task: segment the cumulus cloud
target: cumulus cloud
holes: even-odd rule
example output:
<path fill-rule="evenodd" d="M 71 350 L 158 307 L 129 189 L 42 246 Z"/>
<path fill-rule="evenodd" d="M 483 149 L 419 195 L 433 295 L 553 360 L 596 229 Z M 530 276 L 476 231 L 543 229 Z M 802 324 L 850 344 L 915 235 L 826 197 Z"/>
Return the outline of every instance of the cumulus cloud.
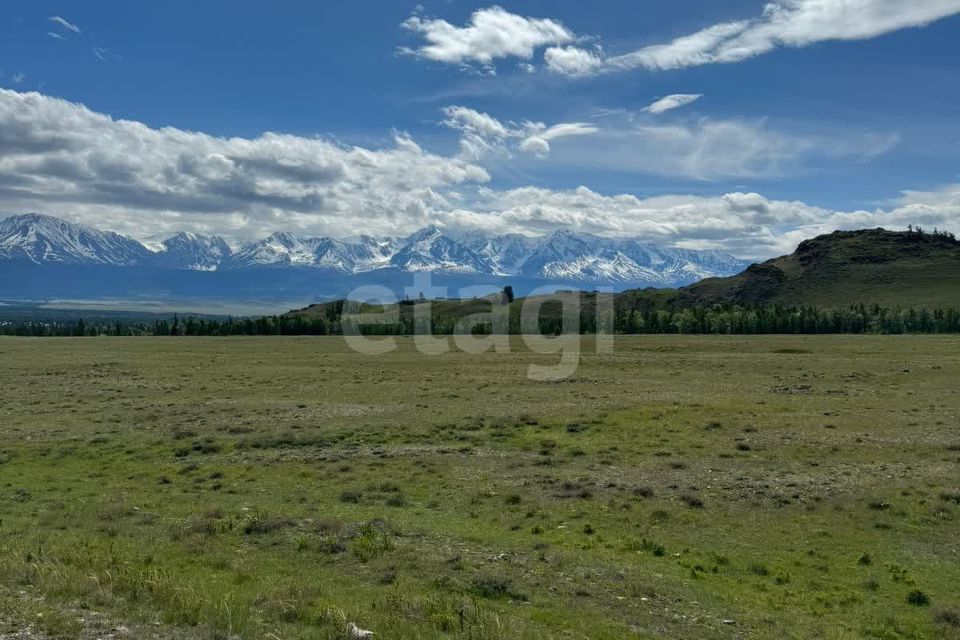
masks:
<path fill-rule="evenodd" d="M 530 153 L 542 158 L 550 154 L 550 140 L 565 137 L 593 134 L 600 130 L 596 125 L 578 122 L 557 124 L 549 127 L 545 123 L 528 121 L 518 124 L 513 123 L 505 124 L 492 116 L 463 106 L 448 106 L 443 111 L 447 118 L 441 124 L 462 132 L 461 145 L 462 155 L 477 160 L 492 151 L 508 151 L 507 142 L 511 140 L 519 140 L 518 148 L 523 152 Z"/>
<path fill-rule="evenodd" d="M 656 101 L 643 109 L 644 113 L 659 114 L 688 105 L 700 99 L 703 94 L 675 94 L 667 96 Z"/>
<path fill-rule="evenodd" d="M 467 25 L 458 27 L 442 19 L 433 19 L 414 15 L 401 24 L 404 28 L 423 37 L 426 43 L 416 48 L 404 48 L 401 52 L 434 61 L 457 65 L 478 64 L 489 67 L 497 59 L 512 57 L 529 60 L 533 57 L 535 50 L 543 46 L 570 43 L 576 39 L 575 35 L 560 22 L 552 19 L 536 19 L 513 14 L 498 6 L 493 6 L 473 13 Z"/>
<path fill-rule="evenodd" d="M 279 230 L 308 234 L 353 235 L 359 227 L 368 233 L 400 235 L 435 222 L 458 228 L 539 234 L 565 226 L 602 235 L 639 237 L 668 245 L 726 250 L 747 258 L 766 257 L 791 250 L 799 239 L 834 229 L 917 224 L 960 232 L 960 184 L 929 192 L 907 192 L 883 210 L 839 212 L 796 201 L 771 200 L 757 193 L 731 193 L 710 197 L 681 195 L 642 199 L 630 194 L 602 194 L 590 189 L 555 190 L 532 187 L 498 191 L 485 185 L 490 179 L 485 169 L 461 156 L 449 157 L 428 152 L 403 133 L 382 150 L 348 146 L 324 139 L 269 133 L 253 138 L 224 138 L 173 128 L 153 128 L 142 123 L 115 119 L 73 103 L 37 94 L 0 90 L 0 211 L 6 213 L 43 212 L 148 239 L 144 233 L 183 231 L 218 233 L 235 240 L 258 238 Z M 587 123 L 567 123 L 550 127 L 537 123 L 506 123 L 472 110 L 451 108 L 444 115 L 462 129 L 493 137 L 504 130 L 517 146 L 532 137 L 548 142 L 568 135 L 598 142 L 598 151 L 615 158 L 620 151 Z M 663 158 L 663 134 L 646 134 L 655 157 Z M 636 138 L 623 144 L 636 147 Z"/>
<path fill-rule="evenodd" d="M 800 201 L 772 200 L 756 193 L 733 192 L 714 197 L 675 195 L 642 199 L 631 195 L 602 195 L 585 187 L 564 191 L 529 187 L 505 191 L 482 188 L 475 208 L 454 210 L 444 215 L 444 223 L 456 228 L 480 228 L 494 232 L 548 233 L 561 226 L 604 236 L 637 237 L 683 248 L 724 250 L 747 259 L 762 259 L 791 252 L 803 239 L 836 230 L 883 226 L 903 229 L 909 224 L 960 231 L 960 184 L 934 193 L 908 193 L 896 208 L 845 212 L 810 205 Z"/>
<path fill-rule="evenodd" d="M 80 28 L 75 24 L 58 15 L 56 15 L 48 18 L 49 21 L 62 27 L 62 28 L 77 34 L 81 33 Z"/>
<path fill-rule="evenodd" d="M 720 23 L 662 44 L 651 45 L 630 53 L 596 60 L 588 72 L 562 65 L 548 65 L 552 70 L 569 75 L 642 68 L 655 71 L 683 68 L 709 64 L 738 62 L 784 47 L 800 48 L 820 42 L 869 39 L 906 28 L 921 27 L 960 12 L 960 0 L 926 0 L 913 2 L 901 0 L 774 0 L 766 4 L 760 16 L 750 19 Z"/>
<path fill-rule="evenodd" d="M 368 231 L 390 231 L 397 221 L 427 223 L 434 208 L 449 206 L 447 193 L 459 185 L 485 182 L 490 178 L 485 170 L 460 158 L 450 158 L 426 152 L 406 135 L 397 134 L 391 147 L 375 150 L 342 145 L 328 140 L 270 133 L 254 138 L 223 138 L 171 128 L 156 129 L 137 122 L 116 120 L 73 103 L 37 94 L 0 90 L 0 200 L 3 210 L 24 211 L 35 209 L 55 214 L 86 212 L 98 223 L 137 233 L 138 221 L 148 216 L 152 223 L 177 228 L 184 221 L 228 227 L 232 235 L 256 235 L 279 226 L 318 230 L 344 228 L 344 217 L 361 222 Z"/>
<path fill-rule="evenodd" d="M 774 201 L 754 193 L 731 193 L 716 197 L 703 197 L 684 195 L 640 199 L 632 195 L 602 195 L 585 187 L 564 191 L 528 187 L 505 191 L 483 189 L 473 211 L 454 210 L 444 218 L 452 226 L 470 228 L 479 227 L 498 232 L 521 229 L 534 233 L 547 233 L 561 226 L 605 236 L 640 237 L 656 242 L 691 248 L 723 249 L 745 257 L 768 256 L 784 251 L 792 240 L 783 241 L 784 232 L 801 225 L 823 224 L 831 218 L 833 212 L 800 202 Z"/>
<path fill-rule="evenodd" d="M 570 76 L 584 76 L 592 74 L 599 70 L 604 65 L 601 56 L 589 50 L 574 46 L 550 47 L 545 52 L 544 57 L 548 70 Z"/>
<path fill-rule="evenodd" d="M 511 131 L 501 122 L 488 114 L 484 113 L 462 106 L 448 106 L 443 111 L 447 117 L 444 124 L 452 128 L 464 131 L 471 131 L 484 136 L 502 138 L 512 135 Z"/>

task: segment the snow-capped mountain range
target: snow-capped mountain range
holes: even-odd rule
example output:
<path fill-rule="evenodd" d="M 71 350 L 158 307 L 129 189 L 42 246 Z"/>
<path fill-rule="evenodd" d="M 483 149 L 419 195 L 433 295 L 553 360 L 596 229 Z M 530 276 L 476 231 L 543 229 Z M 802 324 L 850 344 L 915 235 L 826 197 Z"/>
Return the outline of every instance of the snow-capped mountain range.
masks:
<path fill-rule="evenodd" d="M 610 239 L 563 229 L 543 237 L 531 237 L 518 234 L 494 235 L 476 231 L 455 235 L 433 225 L 403 238 L 363 236 L 347 240 L 324 237 L 304 237 L 282 232 L 234 249 L 220 237 L 179 232 L 152 249 L 132 238 L 40 214 L 27 214 L 0 219 L 0 260 L 34 264 L 91 265 L 199 271 L 230 271 L 278 269 L 319 270 L 345 275 L 367 274 L 385 269 L 397 272 L 429 272 L 450 275 L 509 277 L 516 276 L 567 282 L 602 283 L 626 283 L 647 286 L 680 286 L 708 277 L 733 275 L 749 264 L 725 253 L 660 247 L 634 239 Z"/>

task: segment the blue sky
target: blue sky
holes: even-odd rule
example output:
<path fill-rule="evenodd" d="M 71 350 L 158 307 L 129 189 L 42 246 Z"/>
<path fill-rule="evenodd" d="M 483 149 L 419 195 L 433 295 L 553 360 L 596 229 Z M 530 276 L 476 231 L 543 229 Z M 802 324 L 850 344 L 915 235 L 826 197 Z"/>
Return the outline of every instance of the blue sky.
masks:
<path fill-rule="evenodd" d="M 244 0 L 228 2 L 10 2 L 0 7 L 1 140 L 55 134 L 74 140 L 55 150 L 33 144 L 28 153 L 0 150 L 0 166 L 10 178 L 0 185 L 0 215 L 18 213 L 26 207 L 142 236 L 145 215 L 163 231 L 182 227 L 242 239 L 278 229 L 339 235 L 361 226 L 378 233 L 405 233 L 426 222 L 540 234 L 563 224 L 602 234 L 643 236 L 682 246 L 723 248 L 752 258 L 781 251 L 813 230 L 914 221 L 960 227 L 960 118 L 960 0 L 775 0 L 596 1 L 424 2 L 420 5 L 384 0 L 267 3 Z M 680 95 L 683 106 L 655 113 L 643 110 L 662 98 Z M 377 180 L 365 175 L 361 152 L 376 154 Z M 142 123 L 149 135 L 116 128 L 119 119 Z M 282 140 L 263 141 L 264 132 L 286 134 Z M 127 167 L 131 153 L 150 156 Z"/>

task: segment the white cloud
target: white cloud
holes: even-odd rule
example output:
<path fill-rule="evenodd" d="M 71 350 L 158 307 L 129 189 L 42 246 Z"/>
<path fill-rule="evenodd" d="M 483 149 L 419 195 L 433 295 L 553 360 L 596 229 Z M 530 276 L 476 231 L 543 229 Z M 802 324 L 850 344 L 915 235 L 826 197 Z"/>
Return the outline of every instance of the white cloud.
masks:
<path fill-rule="evenodd" d="M 452 128 L 467 131 L 472 131 L 484 136 L 502 138 L 509 137 L 513 133 L 497 119 L 487 114 L 462 106 L 448 106 L 443 111 L 447 118 L 443 123 Z"/>
<path fill-rule="evenodd" d="M 476 160 L 493 151 L 507 152 L 507 140 L 520 139 L 518 147 L 521 151 L 543 158 L 550 154 L 550 141 L 558 138 L 593 134 L 600 130 L 597 126 L 587 123 L 562 123 L 549 127 L 543 123 L 527 121 L 519 125 L 512 123 L 506 125 L 492 116 L 463 106 L 448 106 L 443 111 L 447 117 L 441 124 L 462 132 L 461 151 L 463 156 Z"/>
<path fill-rule="evenodd" d="M 541 137 L 535 136 L 530 136 L 522 141 L 520 145 L 520 150 L 542 158 L 549 156 L 551 149 L 549 142 Z"/>
<path fill-rule="evenodd" d="M 588 50 L 573 46 L 565 47 L 551 47 L 546 50 L 544 56 L 548 69 L 556 73 L 571 76 L 583 76 L 592 74 L 602 67 L 603 61 L 600 56 Z"/>
<path fill-rule="evenodd" d="M 254 236 L 282 227 L 314 231 L 356 229 L 356 224 L 373 233 L 429 222 L 435 209 L 449 206 L 446 194 L 458 186 L 490 180 L 486 170 L 464 160 L 429 153 L 404 134 L 396 134 L 393 146 L 376 150 L 342 145 L 328 140 L 270 133 L 254 138 L 222 138 L 168 127 L 160 129 L 95 113 L 80 105 L 38 94 L 0 90 L 0 210 L 18 212 L 38 210 L 53 214 L 86 215 L 89 222 L 137 234 L 145 217 L 160 228 L 202 230 L 206 226 L 221 226 L 229 236 Z"/>
<path fill-rule="evenodd" d="M 62 41 L 65 40 L 60 34 L 53 32 L 47 32 L 47 36 L 53 39 L 60 40 Z"/>
<path fill-rule="evenodd" d="M 60 26 L 65 29 L 75 33 L 81 33 L 80 28 L 75 24 L 58 15 L 49 17 L 49 21 L 54 23 Z"/>
<path fill-rule="evenodd" d="M 642 199 L 631 195 L 602 195 L 585 187 L 564 191 L 528 187 L 506 191 L 482 189 L 475 207 L 450 211 L 442 220 L 453 228 L 480 228 L 496 232 L 548 233 L 561 226 L 605 236 L 639 237 L 655 242 L 692 249 L 710 249 L 727 251 L 744 258 L 763 259 L 791 252 L 803 239 L 840 229 L 854 229 L 882 226 L 901 230 L 910 224 L 960 231 L 960 184 L 934 193 L 908 193 L 896 208 L 887 210 L 841 212 L 814 206 L 798 201 L 771 200 L 759 194 L 735 192 L 713 197 L 678 195 Z"/>
<path fill-rule="evenodd" d="M 446 118 L 440 124 L 461 132 L 460 148 L 462 157 L 471 161 L 478 161 L 490 154 L 507 152 L 506 140 L 518 135 L 518 131 L 509 128 L 493 116 L 462 106 L 450 106 L 443 109 Z"/>
<path fill-rule="evenodd" d="M 119 60 L 119 56 L 115 55 L 109 49 L 102 47 L 98 46 L 94 46 L 92 50 L 93 55 L 100 61 Z"/>
<path fill-rule="evenodd" d="M 668 196 L 643 199 L 630 195 L 602 195 L 585 187 L 564 191 L 528 187 L 507 191 L 496 191 L 484 188 L 474 209 L 452 211 L 444 219 L 451 226 L 469 228 L 479 227 L 498 232 L 522 230 L 532 233 L 547 233 L 561 226 L 605 236 L 641 237 L 656 242 L 689 247 L 720 249 L 749 257 L 773 255 L 786 250 L 791 240 L 782 240 L 784 232 L 800 225 L 823 224 L 831 218 L 833 212 L 800 202 L 772 201 L 754 193 L 731 193 L 716 197 Z"/>
<path fill-rule="evenodd" d="M 714 197 L 681 195 L 642 199 L 632 195 L 604 195 L 584 187 L 560 191 L 531 187 L 500 191 L 483 186 L 490 178 L 484 169 L 464 158 L 432 154 L 401 133 L 383 150 L 349 146 L 323 139 L 268 133 L 255 138 L 223 138 L 168 127 L 160 129 L 99 114 L 77 104 L 37 94 L 0 90 L 0 211 L 6 213 L 43 212 L 144 238 L 143 233 L 186 231 L 221 234 L 239 241 L 281 230 L 310 234 L 354 235 L 359 228 L 368 233 L 402 234 L 434 222 L 460 227 L 536 234 L 551 231 L 562 225 L 603 235 L 640 237 L 669 245 L 727 250 L 744 257 L 766 257 L 791 250 L 799 239 L 837 228 L 920 225 L 960 231 L 960 184 L 929 192 L 908 192 L 884 210 L 839 212 L 799 202 L 771 200 L 756 193 L 731 193 Z M 571 136 L 596 143 L 596 151 L 621 166 L 623 149 L 610 145 L 622 137 L 625 149 L 648 144 L 648 168 L 671 151 L 665 140 L 686 140 L 691 133 L 651 125 L 632 140 L 621 131 L 593 131 L 587 123 L 567 123 L 550 127 L 537 123 L 507 124 L 473 110 L 448 110 L 447 117 L 473 131 L 492 135 L 505 130 L 511 143 L 521 144 L 532 136 L 545 141 Z M 694 144 L 688 154 L 666 164 L 689 165 L 702 172 L 732 150 L 722 147 L 711 162 L 691 158 L 704 149 Z M 776 144 L 763 143 L 760 154 L 778 156 L 792 141 L 787 137 Z M 720 131 L 713 140 L 734 139 L 738 136 Z M 706 120 L 695 126 L 707 130 L 714 124 Z M 570 153 L 584 155 L 579 147 Z"/>
<path fill-rule="evenodd" d="M 882 134 L 849 130 L 813 134 L 780 130 L 764 119 L 750 120 L 699 118 L 666 124 L 649 115 L 624 113 L 607 113 L 601 130 L 555 150 L 551 155 L 551 165 L 588 170 L 638 174 L 708 181 L 724 179 L 767 179 L 807 172 L 813 167 L 822 167 L 830 159 L 851 159 L 858 162 L 867 161 L 893 148 L 900 138 L 895 134 Z"/>
<path fill-rule="evenodd" d="M 676 94 L 667 96 L 656 101 L 642 111 L 653 114 L 659 114 L 681 107 L 688 105 L 700 99 L 703 94 Z"/>
<path fill-rule="evenodd" d="M 960 0 L 773 0 L 765 5 L 761 15 L 755 18 L 717 24 L 666 43 L 648 46 L 633 52 L 596 61 L 590 73 L 634 69 L 665 70 L 719 63 L 739 62 L 784 47 L 803 47 L 820 42 L 869 39 L 902 29 L 923 26 L 960 12 Z M 558 65 L 549 68 L 568 75 L 583 75 L 584 72 Z"/>
<path fill-rule="evenodd" d="M 548 156 L 551 150 L 549 141 L 564 137 L 590 135 L 601 131 L 597 126 L 586 123 L 575 122 L 573 123 L 563 123 L 547 128 L 541 123 L 527 123 L 527 129 L 529 133 L 520 144 L 520 150 L 543 158 Z"/>
<path fill-rule="evenodd" d="M 510 13 L 497 5 L 473 13 L 468 24 L 462 27 L 455 26 L 445 20 L 425 18 L 414 14 L 401 25 L 406 29 L 423 36 L 427 43 L 415 49 L 402 49 L 401 52 L 434 61 L 458 65 L 478 64 L 489 67 L 498 59 L 512 57 L 530 60 L 536 49 L 544 46 L 569 43 L 575 41 L 575 35 L 561 23 L 555 20 L 529 18 Z"/>
<path fill-rule="evenodd" d="M 26 75 L 21 72 L 17 72 L 11 77 L 11 81 L 15 84 L 19 84 L 23 83 L 26 79 Z"/>

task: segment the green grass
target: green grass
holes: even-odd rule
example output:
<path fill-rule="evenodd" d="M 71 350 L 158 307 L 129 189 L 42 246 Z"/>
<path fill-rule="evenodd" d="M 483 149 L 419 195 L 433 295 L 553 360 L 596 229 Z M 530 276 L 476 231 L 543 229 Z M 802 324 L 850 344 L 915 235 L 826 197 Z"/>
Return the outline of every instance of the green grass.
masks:
<path fill-rule="evenodd" d="M 951 238 L 926 234 L 866 229 L 858 231 L 839 231 L 802 242 L 795 253 L 768 261 L 761 266 L 731 277 L 706 279 L 681 290 L 674 303 L 691 306 L 708 305 L 716 302 L 844 307 L 858 303 L 894 308 L 905 307 L 934 309 L 954 306 L 960 297 L 960 243 Z"/>
<path fill-rule="evenodd" d="M 354 354 L 337 338 L 0 339 L 0 633 L 32 624 L 52 637 L 75 638 L 91 610 L 131 627 L 183 638 L 344 638 L 350 621 L 385 638 L 960 638 L 960 339 L 940 336 L 688 337 L 619 337 L 613 355 L 586 354 L 575 378 L 557 384 L 527 380 L 526 364 L 556 362 L 556 357 L 526 354 L 516 340 L 511 354 L 424 356 L 403 339 L 400 351 L 376 357 Z"/>

